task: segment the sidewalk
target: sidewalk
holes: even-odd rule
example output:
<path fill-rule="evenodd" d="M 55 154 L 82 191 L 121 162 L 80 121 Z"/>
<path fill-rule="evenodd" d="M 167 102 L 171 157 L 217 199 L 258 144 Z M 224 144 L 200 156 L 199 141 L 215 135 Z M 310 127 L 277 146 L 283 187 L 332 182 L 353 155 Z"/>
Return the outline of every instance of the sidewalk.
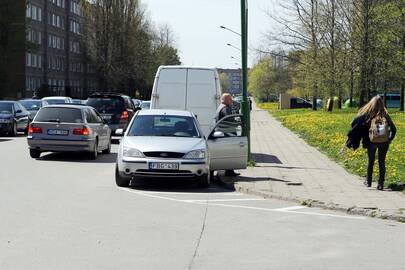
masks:
<path fill-rule="evenodd" d="M 235 178 L 219 175 L 220 182 L 232 187 L 239 191 L 264 196 L 298 202 L 310 206 L 343 211 L 350 213 L 397 220 L 405 223 L 405 195 L 400 192 L 385 191 L 381 192 L 376 190 L 373 182 L 373 188 L 366 188 L 363 184 L 363 179 L 349 173 L 343 168 L 309 145 L 297 135 L 284 127 L 267 112 L 255 107 L 251 113 L 251 137 L 252 153 L 257 165 L 241 171 L 241 175 Z"/>

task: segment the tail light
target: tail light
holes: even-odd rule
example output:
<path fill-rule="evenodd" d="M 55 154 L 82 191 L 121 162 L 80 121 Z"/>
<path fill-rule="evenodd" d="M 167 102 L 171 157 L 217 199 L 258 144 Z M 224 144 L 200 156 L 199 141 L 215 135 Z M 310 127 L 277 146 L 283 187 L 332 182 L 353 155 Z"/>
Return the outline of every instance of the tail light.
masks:
<path fill-rule="evenodd" d="M 123 111 L 120 117 L 121 120 L 128 120 L 129 119 L 129 115 L 127 110 Z"/>
<path fill-rule="evenodd" d="M 77 128 L 73 129 L 73 134 L 75 135 L 88 136 L 89 134 L 90 133 L 88 128 L 87 127 L 83 127 L 81 128 Z"/>
<path fill-rule="evenodd" d="M 28 129 L 28 133 L 31 134 L 38 133 L 42 133 L 42 128 L 38 127 L 31 126 L 33 125 L 31 124 L 30 124 Z"/>

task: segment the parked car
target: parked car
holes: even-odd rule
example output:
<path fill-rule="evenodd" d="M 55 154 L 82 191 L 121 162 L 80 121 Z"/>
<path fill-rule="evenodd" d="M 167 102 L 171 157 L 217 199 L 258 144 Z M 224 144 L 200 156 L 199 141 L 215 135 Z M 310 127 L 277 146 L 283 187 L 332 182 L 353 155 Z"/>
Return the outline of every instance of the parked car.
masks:
<path fill-rule="evenodd" d="M 107 123 L 111 129 L 114 136 L 117 129 L 126 129 L 137 109 L 134 105 L 132 101 L 128 96 L 120 94 L 110 93 L 95 93 L 88 98 L 86 105 L 90 106 L 96 109 Z"/>
<path fill-rule="evenodd" d="M 216 69 L 208 68 L 201 68 L 181 66 L 161 66 L 158 70 L 156 75 L 152 92 L 151 109 L 165 109 L 184 110 L 193 112 L 197 117 L 203 132 L 206 136 L 215 123 L 215 114 L 220 102 L 221 88 L 218 73 Z"/>
<path fill-rule="evenodd" d="M 6 133 L 11 136 L 16 136 L 19 131 L 27 133 L 30 120 L 30 114 L 19 102 L 13 101 L 0 101 L 0 133 L 2 134 Z"/>
<path fill-rule="evenodd" d="M 400 108 L 400 94 L 389 93 L 391 94 L 386 94 L 386 107 L 389 108 Z M 382 94 L 381 96 L 383 97 L 384 95 Z"/>
<path fill-rule="evenodd" d="M 215 170 L 244 169 L 247 165 L 247 137 L 242 134 L 242 115 L 231 115 L 224 118 L 214 127 L 206 138 L 203 134 L 201 128 L 194 114 L 186 111 L 162 110 L 142 110 L 137 113 L 123 137 L 119 146 L 116 168 L 116 184 L 121 187 L 127 187 L 132 179 L 147 177 L 197 179 L 199 185 L 204 187 L 208 186 Z M 122 129 L 116 132 L 123 133 Z"/>
<path fill-rule="evenodd" d="M 89 159 L 96 159 L 99 152 L 110 153 L 111 147 L 111 130 L 94 108 L 88 106 L 76 105 L 50 105 L 40 109 L 33 121 L 29 127 L 27 139 L 31 158 L 39 158 L 42 152 L 89 152 Z"/>
<path fill-rule="evenodd" d="M 72 104 L 82 105 L 86 104 L 86 101 L 85 100 L 77 99 L 72 99 Z"/>
<path fill-rule="evenodd" d="M 309 102 L 301 98 L 296 97 L 292 97 L 291 100 L 291 109 L 302 108 L 312 108 L 312 103 Z"/>
<path fill-rule="evenodd" d="M 49 97 L 45 97 L 41 99 L 45 101 L 50 105 L 67 104 L 72 104 L 73 102 L 72 98 L 68 97 L 58 96 L 53 96 Z"/>
<path fill-rule="evenodd" d="M 132 99 L 133 103 L 135 107 L 140 107 L 140 106 L 142 102 L 141 100 L 137 99 Z"/>
<path fill-rule="evenodd" d="M 48 102 L 44 100 L 34 99 L 25 99 L 19 101 L 24 107 L 24 108 L 30 112 L 30 119 L 32 120 L 35 116 L 39 110 L 39 109 L 48 105 Z"/>
<path fill-rule="evenodd" d="M 140 108 L 143 110 L 149 110 L 151 107 L 151 101 L 142 101 L 140 105 Z"/>

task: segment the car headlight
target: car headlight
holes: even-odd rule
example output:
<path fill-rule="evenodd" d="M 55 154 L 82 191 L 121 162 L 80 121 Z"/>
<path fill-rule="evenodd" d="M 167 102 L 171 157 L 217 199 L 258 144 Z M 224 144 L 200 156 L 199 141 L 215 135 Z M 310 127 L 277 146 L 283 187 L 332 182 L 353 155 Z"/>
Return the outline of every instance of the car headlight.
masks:
<path fill-rule="evenodd" d="M 143 153 L 140 151 L 136 149 L 124 146 L 123 151 L 123 156 L 126 157 L 142 158 L 145 157 Z"/>
<path fill-rule="evenodd" d="M 186 154 L 183 158 L 186 159 L 204 159 L 205 157 L 205 150 L 201 149 L 202 150 L 194 150 Z"/>

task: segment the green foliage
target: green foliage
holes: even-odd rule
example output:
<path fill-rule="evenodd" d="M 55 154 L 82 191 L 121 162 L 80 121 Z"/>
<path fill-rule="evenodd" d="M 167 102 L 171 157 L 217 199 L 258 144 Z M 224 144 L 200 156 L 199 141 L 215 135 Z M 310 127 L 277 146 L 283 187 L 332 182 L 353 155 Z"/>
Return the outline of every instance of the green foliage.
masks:
<path fill-rule="evenodd" d="M 271 95 L 277 93 L 277 91 L 274 78 L 274 74 L 272 68 L 272 62 L 270 58 L 264 58 L 255 65 L 251 70 L 249 76 L 249 87 L 248 85 L 249 92 L 253 94 L 257 99 L 261 101 L 265 101 L 269 100 Z"/>

